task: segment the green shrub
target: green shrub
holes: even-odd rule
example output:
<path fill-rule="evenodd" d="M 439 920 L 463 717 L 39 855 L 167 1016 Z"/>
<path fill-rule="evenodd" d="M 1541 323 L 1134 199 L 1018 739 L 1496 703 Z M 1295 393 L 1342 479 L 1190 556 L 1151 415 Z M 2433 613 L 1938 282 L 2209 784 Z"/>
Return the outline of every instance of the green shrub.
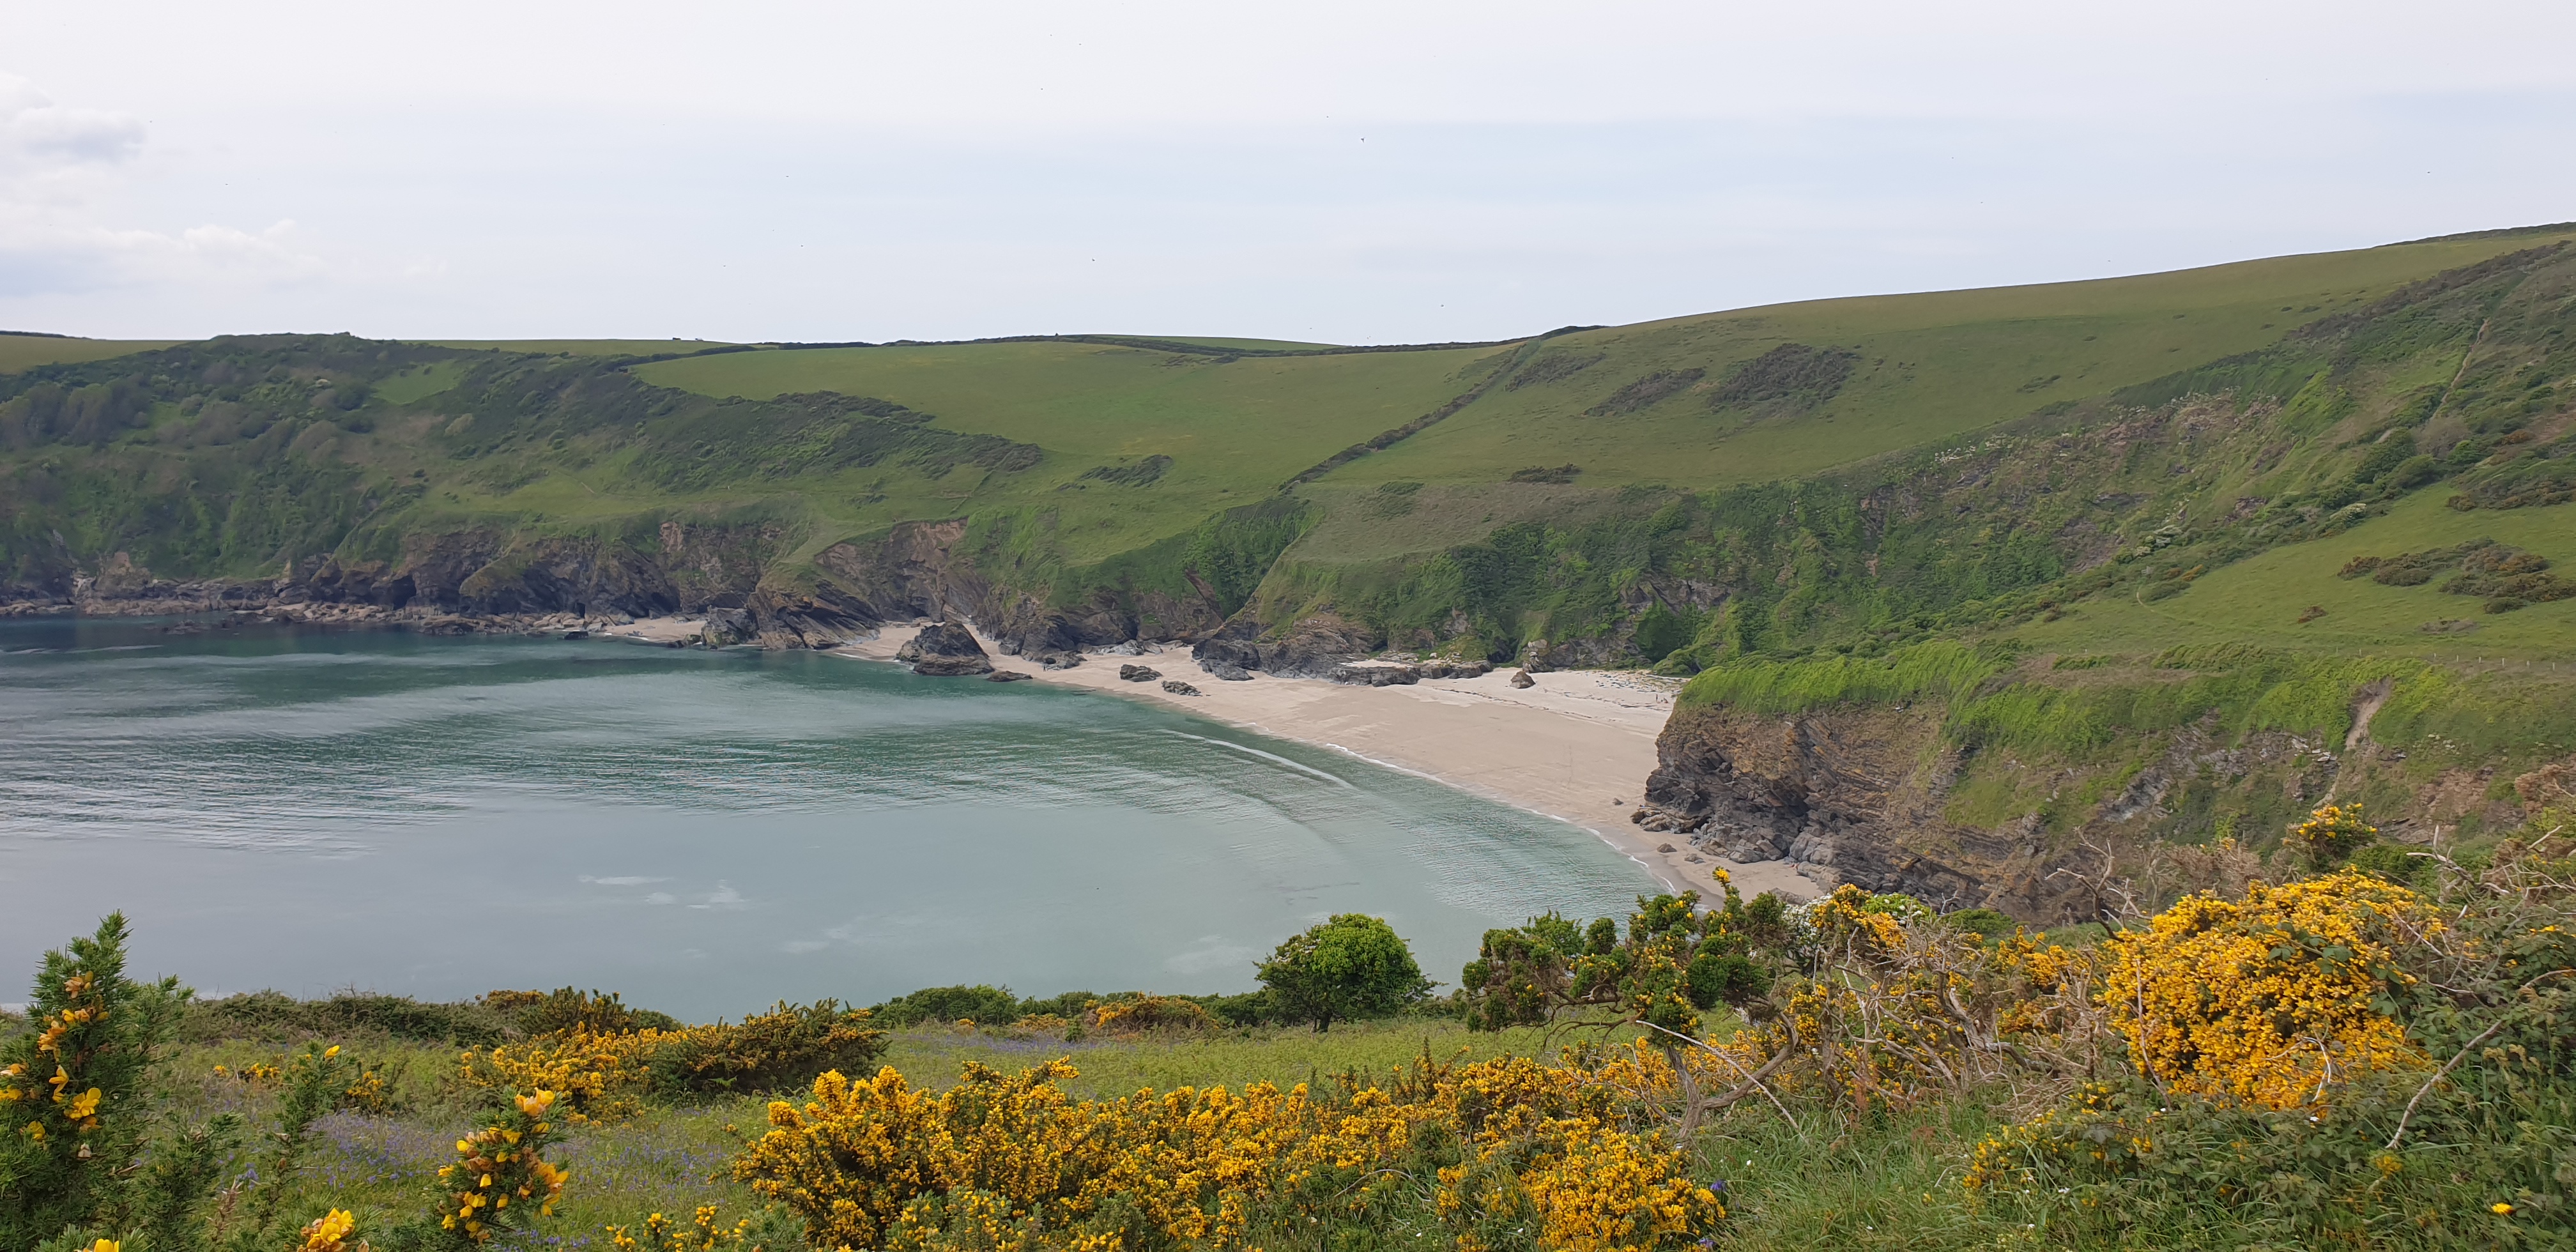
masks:
<path fill-rule="evenodd" d="M 1430 987 L 1405 942 L 1384 920 L 1359 914 L 1339 914 L 1282 943 L 1257 972 L 1282 1021 L 1311 1022 L 1319 1033 L 1335 1020 L 1390 1016 L 1427 997 Z"/>
<path fill-rule="evenodd" d="M 381 1038 L 400 1041 L 482 1047 L 509 1037 L 518 1028 L 510 1016 L 481 1003 L 433 1003 L 402 996 L 345 991 L 321 1000 L 297 1000 L 272 990 L 188 1002 L 177 1033 L 182 1042 L 198 1043 L 237 1039 L 274 1043 L 298 1043 L 313 1039 Z"/>
<path fill-rule="evenodd" d="M 1053 1011 L 1062 1016 L 1078 1017 L 1091 997 L 1085 992 L 1083 1002 L 1071 1005 L 1070 1012 L 1062 1012 L 1055 1001 L 1022 1003 L 1009 989 L 983 985 L 961 985 L 921 989 L 874 1006 L 870 1011 L 876 1021 L 895 1026 L 916 1025 L 926 1021 L 946 1023 L 969 1019 L 980 1024 L 1005 1024 L 1030 1014 Z M 1071 997 L 1057 997 L 1057 1002 Z"/>
<path fill-rule="evenodd" d="M 777 1004 L 767 1013 L 747 1017 L 741 1023 L 691 1027 L 669 1034 L 650 1058 L 651 1086 L 665 1095 L 704 1096 L 735 1093 L 782 1091 L 802 1086 L 824 1072 L 836 1070 L 848 1075 L 866 1075 L 887 1049 L 883 1031 L 871 1028 L 867 1010 L 844 1010 L 837 1001 L 826 999 L 809 1005 Z"/>
<path fill-rule="evenodd" d="M 676 1030 L 682 1025 L 676 1019 L 659 1012 L 625 1006 L 617 994 L 564 987 L 551 992 L 501 990 L 487 993 L 478 1003 L 510 1020 L 524 1034 L 534 1036 L 567 1032 L 577 1027 L 595 1033 L 625 1033 L 643 1030 Z"/>

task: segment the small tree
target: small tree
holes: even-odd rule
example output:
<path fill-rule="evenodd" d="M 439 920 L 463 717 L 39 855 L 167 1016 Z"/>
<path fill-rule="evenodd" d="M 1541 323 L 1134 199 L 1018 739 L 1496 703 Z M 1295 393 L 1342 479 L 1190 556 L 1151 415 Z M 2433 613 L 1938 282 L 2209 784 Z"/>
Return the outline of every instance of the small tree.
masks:
<path fill-rule="evenodd" d="M 1382 919 L 1358 914 L 1341 914 L 1283 942 L 1257 972 L 1283 1019 L 1310 1023 L 1321 1033 L 1335 1020 L 1389 1015 L 1423 999 L 1431 989 L 1404 940 Z"/>

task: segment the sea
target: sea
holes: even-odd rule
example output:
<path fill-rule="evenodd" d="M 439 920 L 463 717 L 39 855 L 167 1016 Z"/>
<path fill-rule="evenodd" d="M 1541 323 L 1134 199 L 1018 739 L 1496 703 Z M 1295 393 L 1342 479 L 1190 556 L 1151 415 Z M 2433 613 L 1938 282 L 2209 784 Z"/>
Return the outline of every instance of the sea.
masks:
<path fill-rule="evenodd" d="M 353 988 L 449 1001 L 499 989 L 597 988 L 695 1022 L 739 1017 L 781 1001 L 868 1004 L 924 986 L 983 982 L 1038 996 L 1070 990 L 1249 991 L 1257 962 L 1287 936 L 1339 912 L 1383 916 L 1408 940 L 1428 976 L 1451 985 L 1487 930 L 1541 914 L 1624 915 L 1655 883 L 1643 868 L 1582 829 L 1346 755 L 1119 698 L 1037 684 L 920 677 L 892 664 L 810 652 L 678 649 L 599 639 L 463 638 L 265 625 L 218 629 L 134 618 L 0 620 L 0 1003 L 18 1000 L 42 953 L 123 912 L 138 976 L 175 975 L 203 996 L 267 989 L 310 998 Z"/>

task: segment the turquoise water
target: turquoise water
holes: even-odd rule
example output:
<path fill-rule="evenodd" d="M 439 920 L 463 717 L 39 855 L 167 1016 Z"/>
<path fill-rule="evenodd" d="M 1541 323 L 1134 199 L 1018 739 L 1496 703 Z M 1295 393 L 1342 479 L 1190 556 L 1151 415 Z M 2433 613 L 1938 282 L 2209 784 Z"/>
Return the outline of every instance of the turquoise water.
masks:
<path fill-rule="evenodd" d="M 1587 915 L 1626 910 L 1651 878 L 1585 832 L 1367 763 L 1111 697 L 1024 684 L 917 678 L 895 666 L 806 653 L 673 650 L 602 641 L 428 639 L 397 633 L 250 631 L 168 635 L 147 622 L 0 621 L 0 1000 L 11 999 L 39 953 L 122 908 L 136 931 L 137 972 L 177 974 L 205 994 L 264 988 L 315 996 L 344 986 L 449 999 L 501 987 L 598 986 L 693 1020 L 740 1014 L 779 999 L 871 1002 L 924 985 L 993 981 L 1032 995 L 1071 989 L 1248 990 L 1254 961 L 1286 935 L 1336 911 L 1383 915 L 1411 940 L 1428 974 L 1452 982 L 1484 929 L 1549 909 Z"/>

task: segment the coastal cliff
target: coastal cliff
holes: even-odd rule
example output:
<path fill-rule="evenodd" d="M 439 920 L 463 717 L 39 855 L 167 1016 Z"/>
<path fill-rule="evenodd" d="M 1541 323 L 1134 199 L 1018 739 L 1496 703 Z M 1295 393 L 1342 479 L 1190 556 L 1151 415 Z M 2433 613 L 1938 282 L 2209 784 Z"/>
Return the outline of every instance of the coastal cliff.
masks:
<path fill-rule="evenodd" d="M 1876 892 L 1903 892 L 1943 909 L 1987 907 L 2039 926 L 2100 919 L 2125 893 L 2140 899 L 2222 887 L 2280 853 L 2280 833 L 2320 803 L 2361 804 L 2385 841 L 2404 851 L 2456 852 L 2575 801 L 2576 762 L 2559 732 L 2576 697 L 2556 668 L 2462 672 L 2407 661 L 2323 661 L 2238 649 L 2170 652 L 2113 666 L 2098 658 L 2012 657 L 1947 646 L 1888 658 L 1741 665 L 1709 672 L 1689 686 L 1658 740 L 1658 764 L 1631 819 L 1647 831 L 1682 834 L 1701 850 L 1747 864 L 1786 860 L 1823 888 L 1848 882 Z"/>

